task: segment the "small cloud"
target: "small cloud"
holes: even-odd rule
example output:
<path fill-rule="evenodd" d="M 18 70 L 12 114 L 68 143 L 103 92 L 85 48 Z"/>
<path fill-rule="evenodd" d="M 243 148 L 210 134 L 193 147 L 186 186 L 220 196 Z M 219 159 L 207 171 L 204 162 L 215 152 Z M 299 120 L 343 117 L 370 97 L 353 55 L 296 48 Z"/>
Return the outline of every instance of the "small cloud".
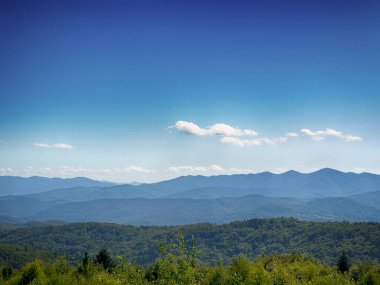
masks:
<path fill-rule="evenodd" d="M 289 132 L 285 134 L 285 136 L 290 137 L 299 137 L 299 134 L 295 132 Z"/>
<path fill-rule="evenodd" d="M 349 142 L 362 141 L 362 138 L 358 136 L 347 135 L 345 139 L 346 139 L 347 142 Z"/>
<path fill-rule="evenodd" d="M 361 141 L 362 139 L 361 137 L 352 135 L 347 135 L 340 131 L 339 131 L 332 129 L 327 128 L 326 130 L 319 130 L 313 131 L 309 129 L 305 128 L 300 130 L 301 134 L 303 134 L 309 137 L 310 137 L 311 140 L 316 141 L 321 141 L 325 139 L 327 137 L 335 137 L 343 140 L 348 142 L 352 142 Z"/>
<path fill-rule="evenodd" d="M 241 147 L 248 147 L 255 146 L 270 145 L 274 146 L 274 145 L 282 143 L 288 140 L 287 139 L 286 137 L 280 137 L 272 139 L 266 138 L 245 139 L 243 139 L 232 137 L 224 137 L 220 139 L 220 142 L 235 145 Z"/>
<path fill-rule="evenodd" d="M 188 165 L 172 166 L 166 169 L 167 172 L 174 173 L 177 175 L 189 175 L 200 174 L 204 175 L 208 174 L 211 175 L 216 174 L 214 175 L 229 174 L 241 174 L 252 173 L 255 171 L 251 169 L 235 168 L 226 168 L 222 166 L 215 164 L 211 164 L 213 165 L 205 166 L 192 166 Z"/>
<path fill-rule="evenodd" d="M 177 121 L 175 125 L 168 128 L 175 128 L 182 133 L 190 135 L 203 136 L 256 136 L 257 132 L 253 130 L 245 129 L 241 129 L 231 126 L 227 124 L 221 123 L 214 124 L 205 128 L 201 128 L 196 124 L 192 122 L 182 121 Z"/>
<path fill-rule="evenodd" d="M 353 169 L 353 172 L 357 173 L 361 173 L 366 172 L 366 169 L 361 167 L 357 167 Z"/>
<path fill-rule="evenodd" d="M 271 140 L 276 144 L 280 144 L 288 141 L 288 137 L 286 136 L 282 136 L 274 138 Z"/>
<path fill-rule="evenodd" d="M 144 168 L 139 166 L 130 166 L 119 168 L 90 168 L 79 166 L 72 166 L 62 165 L 56 168 L 42 167 L 35 167 L 27 166 L 24 170 L 20 171 L 28 176 L 33 175 L 44 175 L 52 177 L 58 176 L 61 177 L 75 177 L 79 176 L 92 177 L 96 178 L 99 177 L 113 177 L 116 175 L 141 174 L 156 173 L 156 171 L 151 169 Z M 2 172 L 6 172 L 3 168 Z M 0 172 L 1 173 L 1 168 Z"/>
<path fill-rule="evenodd" d="M 209 171 L 217 169 L 219 171 L 223 171 L 223 168 L 217 165 L 207 166 L 193 166 L 185 165 L 182 165 L 178 166 L 172 166 L 168 168 L 167 169 L 168 172 L 172 172 L 176 173 L 180 172 L 193 173 L 202 173 L 209 172 Z"/>
<path fill-rule="evenodd" d="M 0 168 L 0 175 L 6 175 L 11 174 L 15 171 L 11 168 Z"/>
<path fill-rule="evenodd" d="M 47 144 L 41 143 L 34 143 L 33 145 L 36 147 L 47 148 L 51 148 L 51 146 Z"/>
<path fill-rule="evenodd" d="M 55 148 L 62 149 L 71 149 L 75 148 L 71 145 L 62 143 L 59 143 L 51 145 Z"/>
<path fill-rule="evenodd" d="M 134 165 L 130 166 L 122 168 L 114 168 L 113 171 L 124 173 L 151 173 L 156 172 L 155 170 L 144 168 L 139 166 L 135 166 Z"/>
<path fill-rule="evenodd" d="M 52 144 L 40 143 L 34 143 L 33 145 L 36 147 L 44 148 L 48 148 L 65 149 L 70 149 L 70 150 L 74 148 L 72 145 L 61 143 Z"/>

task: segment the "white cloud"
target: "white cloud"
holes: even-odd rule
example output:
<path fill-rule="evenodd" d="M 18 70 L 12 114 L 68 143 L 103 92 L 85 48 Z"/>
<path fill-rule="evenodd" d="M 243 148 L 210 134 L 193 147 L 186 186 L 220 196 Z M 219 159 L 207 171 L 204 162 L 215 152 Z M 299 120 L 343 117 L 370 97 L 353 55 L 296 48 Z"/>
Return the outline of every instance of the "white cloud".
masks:
<path fill-rule="evenodd" d="M 245 129 L 241 129 L 231 126 L 227 124 L 221 123 L 214 124 L 205 128 L 202 128 L 192 122 L 182 121 L 177 121 L 174 127 L 179 131 L 185 134 L 191 135 L 204 136 L 256 136 L 257 132 L 253 130 Z"/>
<path fill-rule="evenodd" d="M 47 144 L 41 143 L 34 143 L 33 145 L 36 147 L 46 148 L 50 148 L 51 146 Z"/>
<path fill-rule="evenodd" d="M 299 137 L 299 134 L 295 132 L 289 132 L 285 134 L 285 136 L 290 137 Z"/>
<path fill-rule="evenodd" d="M 36 147 L 44 148 L 48 148 L 65 149 L 70 149 L 70 150 L 74 148 L 72 145 L 61 143 L 52 144 L 40 143 L 34 143 L 33 145 Z"/>
<path fill-rule="evenodd" d="M 266 145 L 270 145 L 272 146 L 283 143 L 283 142 L 287 141 L 288 137 L 279 137 L 271 139 L 267 138 L 262 138 L 246 139 L 242 139 L 234 137 L 224 137 L 220 139 L 220 142 L 228 144 L 232 144 L 241 147 L 259 146 Z"/>
<path fill-rule="evenodd" d="M 166 169 L 166 171 L 171 172 L 176 172 L 174 173 L 183 172 L 193 173 L 196 172 L 203 173 L 213 171 L 219 172 L 223 172 L 224 170 L 224 168 L 218 165 L 214 164 L 213 165 L 207 166 L 194 166 L 184 165 L 176 166 L 172 166 Z"/>
<path fill-rule="evenodd" d="M 52 147 L 60 149 L 73 149 L 73 146 L 68 144 L 60 143 L 55 143 L 57 144 L 53 144 Z"/>
<path fill-rule="evenodd" d="M 288 141 L 289 137 L 285 136 L 282 136 L 274 138 L 271 140 L 276 144 L 280 144 Z"/>
<path fill-rule="evenodd" d="M 205 166 L 196 166 L 186 165 L 172 166 L 166 169 L 166 172 L 173 173 L 177 175 L 211 175 L 232 174 L 238 174 L 236 173 L 243 174 L 256 172 L 252 169 L 236 168 L 226 168 L 222 166 L 215 164 L 211 164 L 213 165 Z"/>
<path fill-rule="evenodd" d="M 6 175 L 11 174 L 15 171 L 11 168 L 0 168 L 0 175 Z"/>
<path fill-rule="evenodd" d="M 29 166 L 22 169 L 0 168 L 0 175 L 13 175 L 25 177 L 35 176 L 54 177 L 68 178 L 79 177 L 87 177 L 92 179 L 124 182 L 133 181 L 152 181 L 159 180 L 159 173 L 155 170 L 133 165 L 119 168 L 91 168 L 79 166 L 72 166 L 62 165 L 57 167 L 35 167 Z"/>
<path fill-rule="evenodd" d="M 326 130 L 319 130 L 313 131 L 309 129 L 305 128 L 300 130 L 300 133 L 309 137 L 310 137 L 311 140 L 316 141 L 321 141 L 330 136 L 331 137 L 335 137 L 343 140 L 349 142 L 361 141 L 362 139 L 361 137 L 352 135 L 347 135 L 340 131 L 339 131 L 332 129 L 327 128 Z"/>
<path fill-rule="evenodd" d="M 56 167 L 34 167 L 30 166 L 23 168 L 25 169 L 0 168 L 0 175 L 15 175 L 25 177 L 35 176 L 54 177 L 68 178 L 79 177 L 87 177 L 92 179 L 101 180 L 116 181 L 124 183 L 133 181 L 146 182 L 155 182 L 174 178 L 179 176 L 192 175 L 220 175 L 239 174 L 254 173 L 254 169 L 236 168 L 227 168 L 217 164 L 210 164 L 212 165 L 200 166 L 183 165 L 171 166 L 164 169 L 156 170 L 134 165 L 122 167 L 108 168 L 90 168 L 79 166 L 71 166 L 63 165 Z"/>
<path fill-rule="evenodd" d="M 362 138 L 358 136 L 346 135 L 346 136 L 345 140 L 349 142 L 362 141 Z"/>
<path fill-rule="evenodd" d="M 319 142 L 324 140 L 328 137 L 335 137 L 348 142 L 362 141 L 361 137 L 353 135 L 347 135 L 340 131 L 328 128 L 325 130 L 318 130 L 314 131 L 307 128 L 301 129 L 299 133 L 295 132 L 288 132 L 284 135 L 272 138 L 261 137 L 249 138 L 247 137 L 258 136 L 257 132 L 253 130 L 243 129 L 244 130 L 222 123 L 218 123 L 205 128 L 203 128 L 192 122 L 182 121 L 177 121 L 175 125 L 168 127 L 169 129 L 174 128 L 184 134 L 200 136 L 221 136 L 220 141 L 222 143 L 235 145 L 241 147 L 259 146 L 268 145 L 278 145 L 299 137 L 302 135 L 307 137 L 314 141 Z"/>
<path fill-rule="evenodd" d="M 191 122 L 181 121 L 177 121 L 174 127 L 181 132 L 185 134 L 202 136 L 205 132 L 205 130 L 201 128 L 197 125 Z"/>
<path fill-rule="evenodd" d="M 113 168 L 112 170 L 117 172 L 126 173 L 152 173 L 156 172 L 155 170 L 144 168 L 139 166 L 135 166 L 133 165 L 131 166 L 130 166 L 122 168 Z"/>

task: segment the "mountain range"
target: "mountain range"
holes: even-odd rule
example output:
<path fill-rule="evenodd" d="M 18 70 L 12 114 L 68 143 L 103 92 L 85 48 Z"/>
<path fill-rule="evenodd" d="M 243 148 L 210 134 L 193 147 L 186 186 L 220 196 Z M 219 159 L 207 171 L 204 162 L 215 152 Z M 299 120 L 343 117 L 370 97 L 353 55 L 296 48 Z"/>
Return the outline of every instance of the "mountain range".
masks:
<path fill-rule="evenodd" d="M 10 222 L 58 220 L 73 222 L 91 221 L 125 223 L 137 225 L 174 225 L 204 222 L 221 223 L 257 217 L 294 217 L 305 220 L 328 221 L 341 220 L 364 221 L 380 221 L 380 175 L 365 173 L 346 173 L 326 168 L 315 172 L 306 174 L 293 171 L 277 174 L 266 172 L 256 174 L 209 176 L 185 176 L 157 183 L 136 185 L 126 184 L 118 185 L 108 182 L 100 182 L 84 178 L 67 179 L 35 177 L 28 178 L 14 177 L 0 177 L 0 220 Z"/>
<path fill-rule="evenodd" d="M 23 195 L 44 192 L 59 188 L 69 188 L 81 186 L 84 187 L 90 187 L 94 186 L 101 187 L 105 187 L 115 185 L 115 183 L 107 182 L 102 182 L 83 177 L 70 178 L 66 179 L 60 178 L 50 178 L 35 176 L 29 177 L 27 178 L 15 176 L 0 176 L 0 196 L 9 195 Z"/>

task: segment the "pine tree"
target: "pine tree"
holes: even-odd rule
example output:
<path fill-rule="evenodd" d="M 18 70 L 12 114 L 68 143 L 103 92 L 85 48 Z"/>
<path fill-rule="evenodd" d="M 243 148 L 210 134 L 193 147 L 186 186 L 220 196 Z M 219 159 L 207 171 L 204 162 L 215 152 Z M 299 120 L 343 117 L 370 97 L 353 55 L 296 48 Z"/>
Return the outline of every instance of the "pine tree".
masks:
<path fill-rule="evenodd" d="M 98 254 L 96 257 L 96 258 L 95 262 L 102 265 L 104 269 L 110 272 L 114 269 L 116 265 L 114 261 L 111 257 L 107 249 L 102 249 Z"/>
<path fill-rule="evenodd" d="M 349 271 L 350 263 L 349 265 L 349 260 L 345 252 L 343 251 L 337 263 L 338 271 L 342 273 L 347 272 Z"/>

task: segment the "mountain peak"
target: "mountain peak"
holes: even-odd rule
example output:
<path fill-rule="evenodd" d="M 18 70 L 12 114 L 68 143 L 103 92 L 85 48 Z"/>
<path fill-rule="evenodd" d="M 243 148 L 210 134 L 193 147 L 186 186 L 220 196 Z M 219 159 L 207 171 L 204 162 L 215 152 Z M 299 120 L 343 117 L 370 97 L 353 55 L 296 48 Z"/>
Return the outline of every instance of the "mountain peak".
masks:
<path fill-rule="evenodd" d="M 345 172 L 343 172 L 335 169 L 329 168 L 323 168 L 314 172 L 311 173 L 314 174 L 319 174 L 317 173 L 324 174 L 341 174 Z"/>
<path fill-rule="evenodd" d="M 289 170 L 281 174 L 286 175 L 291 175 L 302 174 L 300 172 L 293 170 Z"/>

